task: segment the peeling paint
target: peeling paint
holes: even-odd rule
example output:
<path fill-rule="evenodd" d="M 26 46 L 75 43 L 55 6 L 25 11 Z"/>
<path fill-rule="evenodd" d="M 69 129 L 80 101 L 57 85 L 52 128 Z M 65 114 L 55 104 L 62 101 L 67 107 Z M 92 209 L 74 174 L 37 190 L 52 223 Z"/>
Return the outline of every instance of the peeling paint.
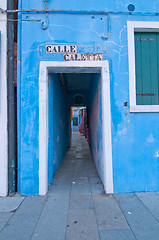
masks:
<path fill-rule="evenodd" d="M 147 139 L 147 142 L 152 143 L 155 141 L 155 140 L 152 134 L 151 133 Z"/>

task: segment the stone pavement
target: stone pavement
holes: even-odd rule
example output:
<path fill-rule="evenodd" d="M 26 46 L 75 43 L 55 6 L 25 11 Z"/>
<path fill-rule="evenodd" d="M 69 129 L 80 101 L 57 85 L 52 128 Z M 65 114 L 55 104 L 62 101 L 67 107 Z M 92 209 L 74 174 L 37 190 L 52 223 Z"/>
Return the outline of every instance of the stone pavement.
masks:
<path fill-rule="evenodd" d="M 103 186 L 99 178 L 91 158 L 88 145 L 84 137 L 77 133 L 73 133 L 72 146 L 67 153 L 64 161 L 55 175 L 53 184 L 50 187 L 47 196 L 39 196 L 0 198 L 0 240 L 89 240 L 159 240 L 159 192 L 106 195 L 104 193 Z"/>

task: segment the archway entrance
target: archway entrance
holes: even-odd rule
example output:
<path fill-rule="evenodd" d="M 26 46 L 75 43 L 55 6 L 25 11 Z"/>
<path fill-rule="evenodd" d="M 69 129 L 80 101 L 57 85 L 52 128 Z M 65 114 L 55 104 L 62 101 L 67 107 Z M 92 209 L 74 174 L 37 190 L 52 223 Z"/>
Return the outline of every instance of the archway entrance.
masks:
<path fill-rule="evenodd" d="M 93 106 L 90 115 L 96 117 L 96 114 L 98 114 L 100 123 L 97 127 L 100 128 L 100 134 L 95 134 L 96 132 L 91 131 L 92 140 L 92 144 L 94 144 L 94 148 L 97 152 L 93 152 L 94 156 L 93 158 L 96 162 L 97 155 L 100 156 L 98 163 L 95 163 L 97 169 L 100 177 L 104 185 L 106 193 L 113 193 L 112 161 L 111 131 L 111 125 L 110 102 L 110 87 L 109 68 L 108 61 L 82 62 L 56 62 L 52 61 L 48 62 L 40 62 L 39 89 L 39 195 L 45 195 L 48 190 L 48 169 L 49 161 L 48 152 L 50 137 L 50 130 L 49 132 L 50 121 L 49 119 L 51 108 L 53 112 L 55 107 L 57 107 L 57 103 L 55 106 L 55 100 L 52 106 L 50 106 L 50 98 L 52 90 L 50 90 L 49 83 L 54 83 L 58 79 L 61 74 L 68 74 L 68 80 L 67 82 L 71 83 L 72 79 L 72 74 L 78 74 L 79 79 L 82 74 L 91 74 L 91 77 L 96 84 L 98 80 L 99 85 L 95 91 L 97 95 L 97 101 L 93 103 L 94 94 L 89 98 L 90 102 L 90 106 Z M 99 146 L 96 145 L 101 141 L 101 147 L 99 151 Z M 56 141 L 59 141 L 60 137 L 56 135 Z M 51 136 L 55 136 L 55 132 L 53 131 Z M 79 80 L 74 88 L 79 85 Z M 60 113 L 60 107 L 57 112 Z M 63 104 L 65 98 L 63 96 Z M 89 87 L 92 83 L 92 80 L 91 81 Z M 62 110 L 60 114 L 63 114 Z M 57 119 L 59 122 L 59 116 Z M 97 86 L 95 84 L 94 88 Z M 93 125 L 92 129 L 95 127 Z M 52 156 L 54 157 L 54 152 Z"/>

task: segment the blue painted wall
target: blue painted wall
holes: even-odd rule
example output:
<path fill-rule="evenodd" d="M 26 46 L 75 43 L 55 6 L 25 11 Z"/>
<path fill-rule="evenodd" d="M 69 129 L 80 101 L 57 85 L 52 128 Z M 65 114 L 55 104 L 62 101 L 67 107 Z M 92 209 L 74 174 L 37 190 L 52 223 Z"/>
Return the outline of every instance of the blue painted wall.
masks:
<path fill-rule="evenodd" d="M 52 100 L 53 108 L 53 112 L 52 109 L 49 113 L 49 116 L 50 122 L 52 121 L 51 125 L 52 129 L 48 129 L 50 130 L 49 135 L 50 139 L 49 139 L 52 145 L 51 152 L 52 156 L 50 157 L 49 158 L 49 180 L 49 184 L 51 181 L 54 173 L 55 173 L 63 159 L 69 146 L 69 142 L 70 136 L 69 137 L 70 131 L 69 133 L 70 127 L 70 109 L 67 100 L 67 98 L 62 87 L 60 80 L 59 75 L 55 74 L 50 74 L 50 78 L 52 83 L 53 89 L 53 95 L 49 94 L 51 99 L 52 95 L 53 97 L 50 101 Z M 51 135 L 50 137 L 50 133 L 51 131 Z M 52 166 L 53 164 L 53 168 L 52 170 Z"/>
<path fill-rule="evenodd" d="M 138 0 L 131 0 L 110 1 L 101 0 L 97 1 L 93 0 L 83 0 L 79 1 L 69 0 L 67 2 L 63 0 L 56 0 L 54 1 L 48 1 L 48 9 L 79 10 L 97 10 L 110 12 L 110 20 L 111 28 L 110 37 L 107 41 L 100 36 L 107 36 L 108 32 L 108 18 L 106 15 L 68 14 L 49 14 L 49 26 L 46 30 L 42 30 L 40 21 L 46 22 L 46 18 L 45 14 L 22 14 L 22 21 L 19 25 L 19 31 L 18 54 L 21 60 L 18 64 L 18 106 L 20 109 L 18 112 L 18 148 L 19 152 L 18 156 L 19 162 L 19 191 L 23 194 L 38 194 L 38 173 L 39 165 L 38 146 L 39 142 L 38 138 L 39 128 L 38 113 L 39 109 L 38 102 L 38 88 L 39 66 L 40 61 L 50 60 L 51 61 L 63 61 L 63 54 L 46 54 L 45 49 L 45 44 L 59 43 L 61 44 L 66 43 L 70 44 L 73 43 L 78 45 L 78 52 L 84 53 L 85 52 L 102 52 L 104 60 L 108 59 L 110 64 L 111 86 L 111 101 L 112 135 L 113 169 L 114 192 L 152 191 L 159 190 L 159 162 L 158 158 L 159 146 L 159 132 L 157 131 L 159 123 L 159 113 L 129 113 L 129 86 L 128 63 L 127 21 L 127 20 L 150 21 L 159 21 L 159 16 L 145 15 L 144 11 L 152 13 L 159 10 L 159 6 L 156 0 L 142 2 Z M 19 4 L 24 9 L 44 9 L 44 0 L 39 0 L 32 1 L 21 0 Z M 136 8 L 134 14 L 129 15 L 127 9 L 128 3 L 133 3 Z M 128 102 L 128 107 L 124 107 L 124 102 Z M 125 13 L 120 14 L 121 10 Z"/>
<path fill-rule="evenodd" d="M 104 183 L 104 176 L 103 157 L 103 153 L 102 134 L 102 96 L 101 79 L 101 75 L 99 74 L 94 74 L 92 75 L 91 86 L 90 96 L 89 109 L 89 122 L 90 142 L 90 146 L 91 154 L 95 164 L 96 168 L 101 179 Z"/>

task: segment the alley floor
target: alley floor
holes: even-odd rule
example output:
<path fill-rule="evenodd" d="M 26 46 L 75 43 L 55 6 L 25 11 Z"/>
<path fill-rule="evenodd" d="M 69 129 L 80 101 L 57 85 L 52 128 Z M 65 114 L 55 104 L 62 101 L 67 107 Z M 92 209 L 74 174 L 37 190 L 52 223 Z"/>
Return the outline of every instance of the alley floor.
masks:
<path fill-rule="evenodd" d="M 87 141 L 78 133 L 73 133 L 72 138 L 72 146 L 67 153 L 64 160 L 59 169 L 55 174 L 53 184 L 49 187 L 49 191 L 46 196 L 12 197 L 0 198 L 0 240 L 89 240 L 159 240 L 159 192 L 145 193 L 117 194 L 111 195 L 104 194 L 103 186 L 92 161 Z"/>

